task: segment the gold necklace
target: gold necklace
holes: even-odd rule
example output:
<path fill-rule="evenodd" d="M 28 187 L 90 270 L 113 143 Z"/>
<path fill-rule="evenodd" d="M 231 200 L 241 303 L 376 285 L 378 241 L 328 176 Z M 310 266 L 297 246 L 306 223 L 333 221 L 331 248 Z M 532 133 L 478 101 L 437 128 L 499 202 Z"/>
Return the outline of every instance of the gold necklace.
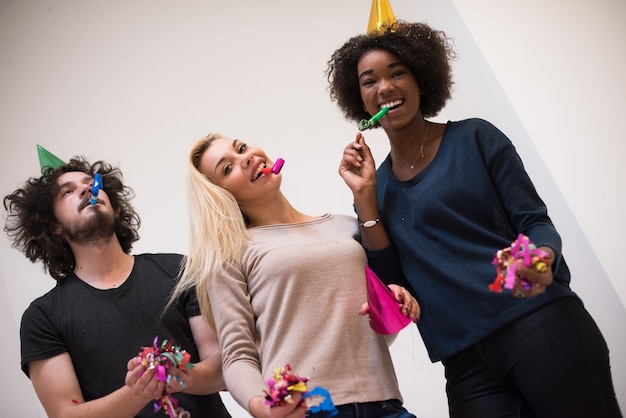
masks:
<path fill-rule="evenodd" d="M 413 170 L 419 158 L 424 158 L 424 154 L 423 150 L 427 136 L 429 125 L 428 121 L 424 121 L 426 122 L 426 127 L 424 135 L 423 140 L 418 153 L 412 165 L 411 163 L 410 163 L 403 158 L 402 157 L 399 153 L 395 153 L 402 161 L 408 165 L 409 165 L 410 169 Z"/>

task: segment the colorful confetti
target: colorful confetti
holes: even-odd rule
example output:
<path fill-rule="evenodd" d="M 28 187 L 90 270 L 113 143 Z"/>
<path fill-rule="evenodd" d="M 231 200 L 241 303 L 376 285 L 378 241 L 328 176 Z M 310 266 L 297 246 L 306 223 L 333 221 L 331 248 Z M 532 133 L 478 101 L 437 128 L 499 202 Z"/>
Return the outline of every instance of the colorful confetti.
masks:
<path fill-rule="evenodd" d="M 275 369 L 273 378 L 267 380 L 269 389 L 264 390 L 265 398 L 265 403 L 273 407 L 293 403 L 292 393 L 297 392 L 302 394 L 302 400 L 311 412 L 328 411 L 330 416 L 336 415 L 337 411 L 331 399 L 329 391 L 321 387 L 316 387 L 309 391 L 307 388 L 308 377 L 302 377 L 293 372 L 289 363 L 283 368 L 277 368 Z"/>
<path fill-rule="evenodd" d="M 492 263 L 496 266 L 497 272 L 495 280 L 489 285 L 489 289 L 493 292 L 502 292 L 503 288 L 510 289 L 515 293 L 516 266 L 517 260 L 521 260 L 524 266 L 532 268 L 538 272 L 544 272 L 550 265 L 548 254 L 544 251 L 536 247 L 534 243 L 530 242 L 529 238 L 523 234 L 519 234 L 516 240 L 508 247 L 497 251 Z M 532 286 L 532 282 L 520 276 L 519 281 L 524 289 L 529 290 Z"/>
<path fill-rule="evenodd" d="M 165 382 L 169 385 L 172 376 L 185 388 L 185 384 L 178 376 L 174 376 L 167 373 L 167 368 L 177 368 L 181 370 L 190 369 L 194 367 L 190 360 L 190 354 L 176 346 L 168 340 L 164 340 L 160 346 L 158 344 L 158 337 L 155 337 L 152 347 L 142 347 L 142 351 L 138 354 L 141 358 L 141 364 L 149 369 L 156 369 L 155 378 L 160 381 Z M 154 412 L 161 410 L 167 413 L 170 418 L 190 418 L 190 413 L 178 406 L 178 400 L 164 390 L 163 395 L 159 401 L 154 403 Z"/>

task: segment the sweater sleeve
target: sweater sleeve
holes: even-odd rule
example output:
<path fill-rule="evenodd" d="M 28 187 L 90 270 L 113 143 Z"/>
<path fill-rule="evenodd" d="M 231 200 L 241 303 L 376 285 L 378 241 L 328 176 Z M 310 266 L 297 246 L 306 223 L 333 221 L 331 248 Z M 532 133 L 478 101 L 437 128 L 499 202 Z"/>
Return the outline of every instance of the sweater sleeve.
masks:
<path fill-rule="evenodd" d="M 552 266 L 556 272 L 561 256 L 561 238 L 548 215 L 546 205 L 540 197 L 521 160 L 511 141 L 500 131 L 494 126 L 485 121 L 486 126 L 479 141 L 484 161 L 492 181 L 493 186 L 513 226 L 518 233 L 523 233 L 538 246 L 548 246 L 555 252 L 555 260 Z"/>
<path fill-rule="evenodd" d="M 396 249 L 392 244 L 388 247 L 381 250 L 375 250 L 365 249 L 368 260 L 368 265 L 385 284 L 396 284 L 404 287 L 410 290 L 411 288 L 402 271 L 399 260 L 399 256 Z"/>
<path fill-rule="evenodd" d="M 401 265 L 398 253 L 394 245 L 392 244 L 388 247 L 381 250 L 372 250 L 363 246 L 368 260 L 368 265 L 381 281 L 387 285 L 394 284 L 402 286 L 407 289 L 411 289 L 409 284 L 401 269 Z M 353 209 L 356 215 L 356 209 L 353 205 Z M 357 240 L 361 242 L 360 235 Z"/>
<path fill-rule="evenodd" d="M 230 266 L 224 269 L 209 280 L 208 290 L 211 300 L 211 306 L 213 313 L 223 361 L 223 376 L 228 390 L 241 407 L 248 410 L 250 399 L 255 396 L 262 396 L 265 385 L 261 372 L 259 353 L 256 342 L 255 319 L 245 276 L 240 268 Z"/>

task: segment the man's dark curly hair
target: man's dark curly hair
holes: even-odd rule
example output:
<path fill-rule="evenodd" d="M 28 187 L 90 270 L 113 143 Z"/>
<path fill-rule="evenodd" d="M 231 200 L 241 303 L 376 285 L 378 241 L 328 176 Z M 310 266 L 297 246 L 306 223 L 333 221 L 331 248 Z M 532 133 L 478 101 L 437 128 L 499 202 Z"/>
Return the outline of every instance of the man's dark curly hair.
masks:
<path fill-rule="evenodd" d="M 58 280 L 71 273 L 75 265 L 74 256 L 68 244 L 58 235 L 52 233 L 52 228 L 57 222 L 53 210 L 53 203 L 59 191 L 58 178 L 67 172 L 83 172 L 93 177 L 97 172 L 101 173 L 103 188 L 110 201 L 116 216 L 114 223 L 114 230 L 124 252 L 129 254 L 133 243 L 139 239 L 138 230 L 141 220 L 130 203 L 134 194 L 132 189 L 124 185 L 121 170 L 101 161 L 90 164 L 84 157 L 76 156 L 66 164 L 54 169 L 47 167 L 40 178 L 32 177 L 20 188 L 3 198 L 4 209 L 8 212 L 4 230 L 13 241 L 12 246 L 25 254 L 33 263 L 42 260 L 44 271 L 48 270 L 52 277 Z"/>
<path fill-rule="evenodd" d="M 444 32 L 435 30 L 424 23 L 410 23 L 400 21 L 382 31 L 352 37 L 340 48 L 335 51 L 328 63 L 326 74 L 329 84 L 328 90 L 332 101 L 336 101 L 347 120 L 358 122 L 363 119 L 368 119 L 372 116 L 364 110 L 361 96 L 357 70 L 358 62 L 366 52 L 377 49 L 385 50 L 393 54 L 408 67 L 415 78 L 422 94 L 420 104 L 422 115 L 426 117 L 436 116 L 450 97 L 453 83 L 450 61 L 456 58 L 451 42 Z"/>

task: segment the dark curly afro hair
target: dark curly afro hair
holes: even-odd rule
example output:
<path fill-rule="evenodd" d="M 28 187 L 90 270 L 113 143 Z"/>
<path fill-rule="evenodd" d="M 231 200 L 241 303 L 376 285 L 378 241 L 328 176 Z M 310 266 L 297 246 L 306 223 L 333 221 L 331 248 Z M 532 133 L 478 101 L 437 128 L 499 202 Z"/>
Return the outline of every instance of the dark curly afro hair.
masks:
<path fill-rule="evenodd" d="M 456 57 L 451 41 L 443 31 L 438 31 L 423 23 L 409 23 L 399 20 L 397 23 L 380 31 L 352 37 L 340 48 L 335 51 L 328 62 L 328 67 L 325 73 L 329 83 L 328 90 L 332 101 L 336 101 L 347 120 L 358 122 L 363 119 L 368 119 L 372 116 L 364 110 L 357 73 L 358 62 L 366 52 L 377 49 L 386 50 L 400 59 L 410 70 L 416 80 L 421 92 L 421 112 L 424 117 L 436 116 L 443 108 L 450 97 L 453 84 L 452 78 L 451 63 Z"/>
<path fill-rule="evenodd" d="M 41 260 L 45 269 L 57 280 L 69 274 L 75 266 L 74 256 L 68 244 L 59 236 L 52 233 L 50 228 L 57 223 L 53 210 L 53 204 L 59 189 L 58 178 L 67 172 L 83 172 L 93 177 L 98 171 L 102 177 L 103 189 L 106 193 L 117 216 L 114 223 L 114 229 L 124 252 L 129 253 L 133 243 L 139 239 L 138 230 L 141 220 L 129 202 L 134 195 L 132 189 L 124 185 L 121 171 L 102 161 L 91 164 L 83 157 L 73 157 L 67 164 L 54 169 L 48 166 L 41 177 L 31 178 L 11 194 L 4 197 L 3 204 L 8 213 L 4 230 L 13 241 L 12 246 L 22 252 L 33 262 Z"/>

